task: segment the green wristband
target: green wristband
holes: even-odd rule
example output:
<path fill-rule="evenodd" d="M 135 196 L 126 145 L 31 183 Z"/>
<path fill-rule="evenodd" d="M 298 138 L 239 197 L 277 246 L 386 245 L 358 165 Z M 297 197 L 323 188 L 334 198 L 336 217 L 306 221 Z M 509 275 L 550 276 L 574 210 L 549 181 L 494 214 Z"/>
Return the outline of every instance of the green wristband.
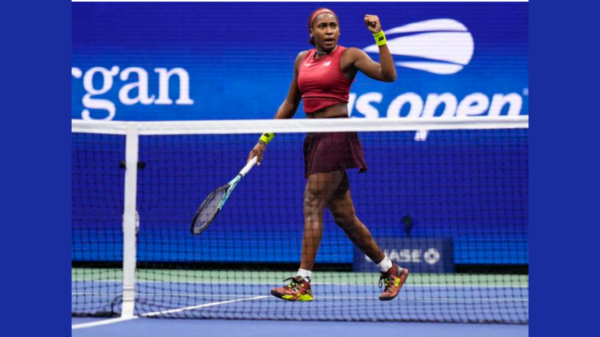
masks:
<path fill-rule="evenodd" d="M 275 134 L 273 133 L 263 133 L 259 139 L 259 141 L 265 143 L 263 144 L 268 145 L 273 138 Z"/>
<path fill-rule="evenodd" d="M 374 37 L 377 45 L 380 46 L 386 45 L 387 42 L 386 39 L 385 35 L 383 31 L 381 31 L 373 35 Z"/>

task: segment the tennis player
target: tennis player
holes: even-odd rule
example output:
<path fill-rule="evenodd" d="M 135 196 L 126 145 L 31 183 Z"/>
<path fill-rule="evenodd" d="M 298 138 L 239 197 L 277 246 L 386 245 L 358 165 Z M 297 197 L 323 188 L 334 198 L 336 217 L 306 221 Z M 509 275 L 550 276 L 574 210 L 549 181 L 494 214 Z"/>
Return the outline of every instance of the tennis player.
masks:
<path fill-rule="evenodd" d="M 382 251 L 367 228 L 356 216 L 351 195 L 346 169 L 356 168 L 363 172 L 367 169 L 358 135 L 354 132 L 336 133 L 308 133 L 304 142 L 305 175 L 307 182 L 304 194 L 304 229 L 301 262 L 297 276 L 283 281 L 292 281 L 285 286 L 271 290 L 272 295 L 288 301 L 312 301 L 314 297 L 310 284 L 312 271 L 322 235 L 324 208 L 330 209 L 337 225 L 343 229 L 352 242 L 360 248 L 381 270 L 380 287 L 385 286 L 379 299 L 383 301 L 395 299 L 409 275 L 409 271 L 393 263 Z M 302 98 L 306 118 L 348 118 L 348 103 L 350 87 L 358 71 L 375 80 L 386 82 L 394 82 L 396 78 L 395 66 L 377 15 L 365 15 L 364 22 L 379 47 L 380 63 L 375 62 L 362 50 L 355 48 L 346 48 L 338 44 L 340 29 L 338 16 L 331 9 L 321 8 L 311 14 L 308 24 L 310 42 L 315 48 L 299 53 L 294 63 L 294 76 L 287 97 L 277 111 L 275 119 L 293 118 Z M 260 164 L 267 146 L 274 137 L 273 133 L 264 133 L 250 154 L 248 160 L 257 155 Z"/>

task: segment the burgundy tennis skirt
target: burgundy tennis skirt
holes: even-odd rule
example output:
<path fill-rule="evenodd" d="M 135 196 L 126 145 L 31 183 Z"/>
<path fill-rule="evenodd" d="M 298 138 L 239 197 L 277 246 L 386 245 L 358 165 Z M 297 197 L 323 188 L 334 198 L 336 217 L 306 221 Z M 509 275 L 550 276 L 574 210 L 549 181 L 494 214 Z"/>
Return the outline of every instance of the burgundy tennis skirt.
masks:
<path fill-rule="evenodd" d="M 311 174 L 338 171 L 342 171 L 351 168 L 356 168 L 363 172 L 367 170 L 367 166 L 365 161 L 363 152 L 357 132 L 334 132 L 332 133 L 308 133 L 305 138 L 304 147 L 305 171 L 305 178 L 308 178 Z"/>

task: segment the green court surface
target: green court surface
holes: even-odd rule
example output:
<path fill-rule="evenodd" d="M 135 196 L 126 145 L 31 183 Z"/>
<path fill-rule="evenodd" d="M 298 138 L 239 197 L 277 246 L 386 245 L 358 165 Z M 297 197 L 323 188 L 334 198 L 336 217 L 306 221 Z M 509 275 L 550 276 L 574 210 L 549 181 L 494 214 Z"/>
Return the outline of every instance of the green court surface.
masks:
<path fill-rule="evenodd" d="M 284 279 L 295 275 L 295 271 L 229 271 L 177 270 L 146 270 L 142 269 L 136 271 L 136 278 L 138 282 L 171 282 L 194 283 L 241 283 L 240 279 L 244 283 L 271 284 L 279 284 Z M 411 273 L 407 284 L 420 286 L 435 285 L 498 287 L 529 287 L 529 275 L 481 274 L 439 274 Z M 372 285 L 379 280 L 379 273 L 329 272 L 314 272 L 312 284 Z M 72 273 L 72 281 L 122 281 L 122 271 L 117 269 L 103 269 L 73 268 Z M 329 280 L 324 282 L 319 280 Z"/>

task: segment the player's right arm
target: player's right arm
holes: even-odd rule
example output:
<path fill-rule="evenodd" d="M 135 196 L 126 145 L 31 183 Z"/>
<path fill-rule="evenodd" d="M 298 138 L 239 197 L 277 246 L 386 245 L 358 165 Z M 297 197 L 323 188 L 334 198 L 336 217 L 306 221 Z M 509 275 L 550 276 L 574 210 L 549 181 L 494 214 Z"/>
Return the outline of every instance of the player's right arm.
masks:
<path fill-rule="evenodd" d="M 292 118 L 295 114 L 299 106 L 301 98 L 301 93 L 298 86 L 298 80 L 299 68 L 303 59 L 308 51 L 304 51 L 299 53 L 295 61 L 294 66 L 294 76 L 289 89 L 287 97 L 278 109 L 275 115 L 275 119 L 287 119 Z"/>
<path fill-rule="evenodd" d="M 294 64 L 294 76 L 289 89 L 287 97 L 278 109 L 275 115 L 274 119 L 289 119 L 294 116 L 299 106 L 301 99 L 301 93 L 298 86 L 298 80 L 299 68 L 303 59 L 308 51 L 303 51 L 298 54 Z M 264 142 L 259 140 L 248 156 L 247 161 L 250 161 L 255 155 L 257 158 L 257 165 L 260 165 L 267 144 Z"/>

